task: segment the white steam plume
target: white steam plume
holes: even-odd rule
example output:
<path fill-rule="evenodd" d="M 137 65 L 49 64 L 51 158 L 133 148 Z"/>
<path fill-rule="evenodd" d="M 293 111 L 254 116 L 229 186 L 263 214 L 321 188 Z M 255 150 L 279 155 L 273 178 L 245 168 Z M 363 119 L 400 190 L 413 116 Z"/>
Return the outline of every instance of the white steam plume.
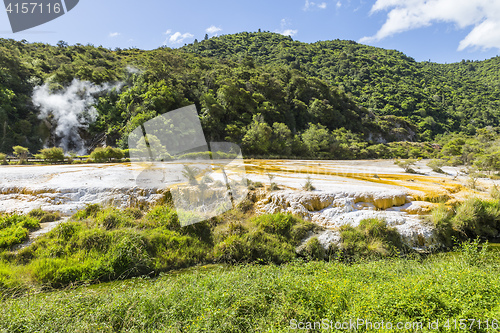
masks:
<path fill-rule="evenodd" d="M 97 117 L 97 111 L 93 106 L 95 103 L 94 95 L 101 92 L 110 90 L 115 87 L 120 88 L 120 86 L 106 84 L 99 86 L 87 81 L 82 81 L 74 79 L 70 85 L 61 91 L 51 92 L 47 83 L 43 85 L 35 87 L 32 98 L 34 105 L 40 108 L 39 119 L 47 119 L 51 114 L 56 127 L 53 132 L 60 141 L 60 146 L 66 151 L 70 150 L 70 146 L 80 153 L 85 153 L 85 145 L 79 133 L 79 129 L 87 128 L 89 124 L 95 121 Z"/>

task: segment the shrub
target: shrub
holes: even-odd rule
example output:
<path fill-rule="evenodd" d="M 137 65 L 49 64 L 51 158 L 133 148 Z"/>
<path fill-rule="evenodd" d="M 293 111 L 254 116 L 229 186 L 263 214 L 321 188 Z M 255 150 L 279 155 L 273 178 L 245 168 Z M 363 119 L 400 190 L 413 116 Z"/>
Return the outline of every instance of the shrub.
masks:
<path fill-rule="evenodd" d="M 300 254 L 310 260 L 320 260 L 324 259 L 325 255 L 325 251 L 323 247 L 320 243 L 317 237 L 311 237 L 304 245 L 300 250 Z"/>
<path fill-rule="evenodd" d="M 40 228 L 40 225 L 38 220 L 32 217 L 13 214 L 0 217 L 0 249 L 8 249 L 15 245 L 21 244 L 28 239 L 29 235 L 29 230 L 32 230 Z"/>
<path fill-rule="evenodd" d="M 19 146 L 15 146 L 11 149 L 13 149 L 14 155 L 15 155 L 19 158 L 20 162 L 18 163 L 23 164 L 24 164 L 27 162 L 27 158 L 29 153 L 29 149 L 25 147 Z"/>
<path fill-rule="evenodd" d="M 134 226 L 136 224 L 133 218 L 128 214 L 115 208 L 109 208 L 99 211 L 94 220 L 97 226 L 101 227 L 107 230 Z"/>
<path fill-rule="evenodd" d="M 275 235 L 268 234 L 262 230 L 257 230 L 241 235 L 234 235 L 230 236 L 222 242 L 218 243 L 214 249 L 214 257 L 216 261 L 232 263 L 251 262 L 260 262 L 280 264 L 292 260 L 295 256 L 295 251 L 294 246 L 286 242 Z"/>
<path fill-rule="evenodd" d="M 341 242 L 341 248 L 349 255 L 353 257 L 366 256 L 389 256 L 397 254 L 398 252 L 407 250 L 406 246 L 402 243 L 400 235 L 395 228 L 388 227 L 385 221 L 374 219 L 363 219 L 356 228 L 349 225 L 345 225 L 340 228 Z"/>
<path fill-rule="evenodd" d="M 62 161 L 64 160 L 64 152 L 62 148 L 54 147 L 50 148 L 47 148 L 40 150 L 40 152 L 42 156 L 45 161 L 53 162 Z"/>
<path fill-rule="evenodd" d="M 211 159 L 213 155 L 212 152 L 206 151 L 208 152 L 195 152 L 183 154 L 176 157 L 177 160 L 209 160 Z"/>
<path fill-rule="evenodd" d="M 137 220 L 143 217 L 143 213 L 139 208 L 127 207 L 124 211 L 124 213 L 130 216 L 136 220 Z"/>
<path fill-rule="evenodd" d="M 306 181 L 303 187 L 302 188 L 307 191 L 311 191 L 315 190 L 315 188 L 312 183 L 312 181 L 309 175 L 306 179 Z"/>
<path fill-rule="evenodd" d="M 500 220 L 500 208 L 498 202 L 493 202 L 483 201 L 477 198 L 472 198 L 464 201 L 457 209 L 456 214 L 452 219 L 453 228 L 461 233 L 465 238 L 486 237 L 494 237 L 498 235 L 498 224 Z"/>
<path fill-rule="evenodd" d="M 8 164 L 7 159 L 7 155 L 3 153 L 0 153 L 0 164 L 2 165 L 6 165 Z"/>
<path fill-rule="evenodd" d="M 439 239 L 445 246 L 450 247 L 453 242 L 453 238 L 456 234 L 451 221 L 453 215 L 450 209 L 447 208 L 444 204 L 440 204 L 440 205 L 432 210 L 431 215 L 431 219 L 436 229 L 437 234 Z"/>
<path fill-rule="evenodd" d="M 467 240 L 459 243 L 456 249 L 459 253 L 463 260 L 468 264 L 472 266 L 476 266 L 481 267 L 486 263 L 487 257 L 487 253 L 489 246 L 488 242 L 486 242 L 481 246 L 479 238 L 477 238 L 473 240 Z"/>
<path fill-rule="evenodd" d="M 152 262 L 147 250 L 145 238 L 134 231 L 126 232 L 121 231 L 114 234 L 111 247 L 106 253 L 104 260 L 105 264 L 111 268 L 112 276 L 109 277 L 121 279 L 151 272 L 152 268 Z"/>
<path fill-rule="evenodd" d="M 445 165 L 445 161 L 438 159 L 433 159 L 427 163 L 427 166 L 431 168 L 432 170 L 433 171 L 439 173 L 444 173 L 444 172 L 441 168 Z"/>
<path fill-rule="evenodd" d="M 189 166 L 190 165 L 183 165 L 183 168 L 182 175 L 187 178 L 190 185 L 197 185 L 198 183 L 196 177 L 199 173 L 200 170 L 198 168 Z"/>
<path fill-rule="evenodd" d="M 48 212 L 44 211 L 40 208 L 38 208 L 33 210 L 28 213 L 28 216 L 33 217 L 39 220 L 40 223 L 51 222 L 56 221 L 60 218 L 60 214 L 56 212 Z"/>
<path fill-rule="evenodd" d="M 20 244 L 28 239 L 29 234 L 28 230 L 20 225 L 14 225 L 0 230 L 0 249 L 6 249 L 10 248 L 14 245 Z"/>
<path fill-rule="evenodd" d="M 49 238 L 55 238 L 64 241 L 68 241 L 81 230 L 83 229 L 83 225 L 77 222 L 65 222 L 58 225 L 52 230 L 48 233 Z"/>
<path fill-rule="evenodd" d="M 404 160 L 397 160 L 393 163 L 396 165 L 402 168 L 403 168 L 406 173 L 416 173 L 416 171 L 412 168 L 415 166 L 416 162 L 416 160 L 412 159 L 408 159 Z"/>
<path fill-rule="evenodd" d="M 156 271 L 163 271 L 185 267 L 206 262 L 211 255 L 212 247 L 196 238 L 189 235 L 182 235 L 178 232 L 159 228 L 152 230 L 147 230 L 145 233 L 147 244 L 148 252 L 153 259 L 153 266 Z"/>
<path fill-rule="evenodd" d="M 143 227 L 152 228 L 162 227 L 169 230 L 178 231 L 181 227 L 177 214 L 175 210 L 167 206 L 156 206 L 151 209 L 142 220 L 139 224 Z"/>
<path fill-rule="evenodd" d="M 304 238 L 308 231 L 314 228 L 313 224 L 288 214 L 277 213 L 275 214 L 271 214 L 259 216 L 253 219 L 252 222 L 257 225 L 259 229 L 271 234 L 279 236 L 291 243 L 291 244 L 296 245 Z"/>
<path fill-rule="evenodd" d="M 103 162 L 110 162 L 114 160 L 119 160 L 123 158 L 124 157 L 124 153 L 121 149 L 117 148 L 114 148 L 110 146 L 105 147 L 107 148 L 99 147 L 95 148 L 90 155 L 90 159 L 91 159 L 96 162 L 102 163 Z"/>
<path fill-rule="evenodd" d="M 223 241 L 229 237 L 235 235 L 241 236 L 242 235 L 248 231 L 242 223 L 230 220 L 229 222 L 222 224 L 219 225 L 215 228 L 214 233 L 214 238 L 217 243 Z"/>
<path fill-rule="evenodd" d="M 2 229 L 17 225 L 20 225 L 25 228 L 30 229 L 36 229 L 40 227 L 38 220 L 35 219 L 31 217 L 15 214 L 10 214 L 12 215 L 8 215 L 0 216 L 0 229 Z"/>
<path fill-rule="evenodd" d="M 98 204 L 89 204 L 82 210 L 80 210 L 71 217 L 74 219 L 79 220 L 86 219 L 91 217 L 95 217 L 102 209 L 102 207 Z"/>
<path fill-rule="evenodd" d="M 79 248 L 87 250 L 97 249 L 100 252 L 104 252 L 108 250 L 112 240 L 111 238 L 111 234 L 105 230 L 98 228 L 93 228 L 91 229 L 83 230 L 79 235 L 77 244 Z"/>
<path fill-rule="evenodd" d="M 492 189 L 490 191 L 490 195 L 493 199 L 500 200 L 500 189 L 499 191 L 498 186 L 494 185 Z"/>

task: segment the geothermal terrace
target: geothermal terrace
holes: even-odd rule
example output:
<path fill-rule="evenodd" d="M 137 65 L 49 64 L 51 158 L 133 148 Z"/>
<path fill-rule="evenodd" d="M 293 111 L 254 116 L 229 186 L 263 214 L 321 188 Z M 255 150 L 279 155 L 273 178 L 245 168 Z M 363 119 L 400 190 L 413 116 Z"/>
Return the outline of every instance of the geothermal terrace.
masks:
<path fill-rule="evenodd" d="M 437 243 L 433 228 L 428 219 L 429 210 L 438 202 L 452 203 L 472 195 L 485 197 L 487 192 L 473 191 L 464 186 L 466 180 L 465 176 L 456 176 L 459 171 L 455 168 L 444 167 L 445 174 L 434 173 L 425 165 L 425 161 L 417 162 L 416 174 L 407 174 L 390 160 L 350 161 L 261 160 L 245 160 L 246 179 L 270 185 L 270 176 L 280 189 L 270 192 L 257 188 L 251 195 L 256 203 L 257 213 L 291 212 L 324 227 L 324 231 L 317 235 L 320 242 L 326 246 L 338 238 L 337 228 L 344 224 L 355 225 L 364 218 L 381 217 L 397 229 L 409 245 L 416 248 L 427 248 Z M 35 208 L 59 212 L 67 216 L 89 204 L 95 203 L 120 207 L 152 205 L 162 198 L 165 188 L 144 188 L 136 180 L 141 171 L 140 165 L 129 164 L 60 165 L 44 166 L 0 166 L 0 211 L 25 213 Z M 303 191 L 302 187 L 309 175 L 315 191 Z M 484 179 L 480 185 L 486 189 L 491 185 Z M 172 179 L 179 179 L 178 175 L 170 175 Z"/>

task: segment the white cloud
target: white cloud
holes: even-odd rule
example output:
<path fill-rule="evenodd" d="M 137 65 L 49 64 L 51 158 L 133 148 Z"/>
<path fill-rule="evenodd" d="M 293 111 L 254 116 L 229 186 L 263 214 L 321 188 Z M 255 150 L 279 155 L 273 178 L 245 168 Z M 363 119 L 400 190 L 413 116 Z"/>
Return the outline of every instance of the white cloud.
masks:
<path fill-rule="evenodd" d="M 118 32 L 113 32 L 109 34 L 109 37 L 113 38 L 118 36 L 122 34 Z"/>
<path fill-rule="evenodd" d="M 283 35 L 292 37 L 298 33 L 298 30 L 294 30 L 289 28 L 286 28 L 292 24 L 288 20 L 284 18 L 285 19 L 282 19 L 280 23 L 281 29 L 274 31 L 276 32 Z"/>
<path fill-rule="evenodd" d="M 172 34 L 172 31 L 170 29 L 165 32 L 166 35 L 171 35 L 165 40 L 164 44 L 167 44 L 167 41 L 173 44 L 179 44 L 183 42 L 184 42 L 185 39 L 193 38 L 195 36 L 194 35 L 188 32 L 184 33 L 178 32 L 176 32 Z"/>
<path fill-rule="evenodd" d="M 213 25 L 211 26 L 205 30 L 207 34 L 212 34 L 212 35 L 217 33 L 223 30 L 222 28 L 217 27 Z"/>
<path fill-rule="evenodd" d="M 316 9 L 325 9 L 327 8 L 327 4 L 326 2 L 318 3 L 312 1 L 306 0 L 303 9 L 305 11 Z"/>
<path fill-rule="evenodd" d="M 342 5 L 341 1 L 337 1 L 336 6 L 338 8 L 340 8 Z"/>
<path fill-rule="evenodd" d="M 279 33 L 286 36 L 290 36 L 292 37 L 298 33 L 298 30 L 287 29 L 285 30 L 284 30 L 280 32 Z"/>
<path fill-rule="evenodd" d="M 458 28 L 463 29 L 473 25 L 472 31 L 459 43 L 458 50 L 462 50 L 469 47 L 486 49 L 489 48 L 500 48 L 500 1 L 492 0 L 377 0 L 370 12 L 388 11 L 386 22 L 383 25 L 375 35 L 370 37 L 363 37 L 359 42 L 364 43 L 377 41 L 401 32 L 432 25 L 433 23 L 442 22 L 455 24 Z"/>

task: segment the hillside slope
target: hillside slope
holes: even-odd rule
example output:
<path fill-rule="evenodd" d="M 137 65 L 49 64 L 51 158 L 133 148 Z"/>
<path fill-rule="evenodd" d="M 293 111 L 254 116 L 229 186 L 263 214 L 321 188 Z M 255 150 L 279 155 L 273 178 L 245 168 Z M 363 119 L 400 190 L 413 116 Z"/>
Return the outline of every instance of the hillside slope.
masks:
<path fill-rule="evenodd" d="M 165 112 L 190 104 L 196 104 L 208 141 L 226 140 L 241 144 L 245 154 L 253 156 L 279 156 L 321 158 L 358 158 L 383 157 L 385 148 L 379 145 L 375 154 L 372 145 L 397 141 L 431 141 L 436 135 L 451 132 L 475 133 L 476 129 L 490 126 L 496 131 L 500 121 L 500 77 L 497 69 L 500 61 L 498 57 L 486 61 L 449 64 L 419 63 L 399 52 L 366 46 L 349 41 L 327 41 L 310 44 L 294 41 L 289 37 L 263 32 L 220 36 L 185 46 L 180 49 L 161 48 L 150 51 L 134 49 L 108 49 L 91 45 L 68 45 L 62 41 L 55 45 L 0 39 L 0 152 L 11 154 L 13 145 L 27 146 L 33 154 L 44 146 L 60 145 L 64 135 L 83 138 L 88 149 L 104 143 L 125 148 L 128 133 L 145 121 Z M 79 122 L 62 134 L 58 132 L 58 117 L 52 113 L 40 120 L 40 105 L 32 101 L 33 90 L 45 84 L 49 92 L 65 95 L 75 80 L 92 82 L 89 87 L 99 87 L 94 95 L 95 117 L 88 117 L 89 109 L 74 116 Z M 69 148 L 78 146 L 73 142 Z"/>

